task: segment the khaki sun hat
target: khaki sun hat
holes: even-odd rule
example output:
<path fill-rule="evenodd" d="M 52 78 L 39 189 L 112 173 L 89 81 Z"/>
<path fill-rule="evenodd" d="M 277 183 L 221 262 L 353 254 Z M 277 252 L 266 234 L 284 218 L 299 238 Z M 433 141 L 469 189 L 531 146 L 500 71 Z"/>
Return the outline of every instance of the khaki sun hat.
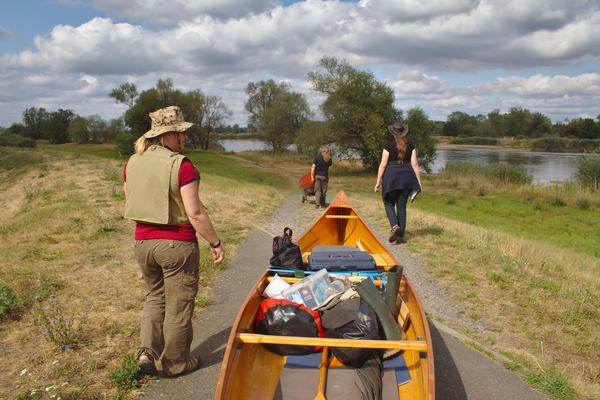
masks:
<path fill-rule="evenodd" d="M 142 135 L 147 139 L 155 137 L 168 132 L 184 132 L 194 125 L 193 123 L 187 122 L 184 119 L 181 108 L 177 106 L 169 106 L 150 113 L 149 115 L 151 119 L 151 129 Z"/>
<path fill-rule="evenodd" d="M 395 136 L 404 137 L 408 134 L 409 129 L 407 124 L 397 122 L 393 124 L 388 126 L 388 131 Z"/>

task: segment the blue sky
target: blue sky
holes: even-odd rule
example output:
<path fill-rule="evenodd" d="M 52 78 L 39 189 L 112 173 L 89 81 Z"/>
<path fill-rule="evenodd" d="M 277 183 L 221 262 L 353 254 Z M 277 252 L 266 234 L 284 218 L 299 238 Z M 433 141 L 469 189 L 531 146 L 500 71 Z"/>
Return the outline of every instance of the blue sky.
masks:
<path fill-rule="evenodd" d="M 220 96 L 233 112 L 230 122 L 245 125 L 248 116 L 244 111 L 245 87 L 249 81 L 272 78 L 289 82 L 293 89 L 306 95 L 316 114 L 322 98 L 314 93 L 305 79 L 306 73 L 317 68 L 320 57 L 331 56 L 345 59 L 357 68 L 369 70 L 395 90 L 397 106 L 405 111 L 419 106 L 433 119 L 443 120 L 453 111 L 486 114 L 496 108 L 506 113 L 511 107 L 519 106 L 544 113 L 554 121 L 579 117 L 597 117 L 600 113 L 600 9 L 598 0 L 395 0 L 326 1 L 228 0 L 201 1 L 197 0 L 21 0 L 0 2 L 0 127 L 20 121 L 23 109 L 33 106 L 49 109 L 69 108 L 84 116 L 97 114 L 106 119 L 119 117 L 126 109 L 106 95 L 122 82 L 133 82 L 142 90 L 152 87 L 159 78 L 172 78 L 176 87 L 185 90 L 200 89 L 207 94 Z"/>

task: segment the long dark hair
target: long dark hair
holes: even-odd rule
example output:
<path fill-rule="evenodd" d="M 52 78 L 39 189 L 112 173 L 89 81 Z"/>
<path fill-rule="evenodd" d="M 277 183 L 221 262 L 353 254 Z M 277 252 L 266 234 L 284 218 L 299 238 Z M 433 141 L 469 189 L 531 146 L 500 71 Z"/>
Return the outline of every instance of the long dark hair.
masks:
<path fill-rule="evenodd" d="M 406 137 L 401 137 L 398 135 L 393 135 L 395 140 L 396 146 L 397 152 L 398 150 L 398 156 L 397 161 L 403 162 L 407 149 L 407 141 Z"/>

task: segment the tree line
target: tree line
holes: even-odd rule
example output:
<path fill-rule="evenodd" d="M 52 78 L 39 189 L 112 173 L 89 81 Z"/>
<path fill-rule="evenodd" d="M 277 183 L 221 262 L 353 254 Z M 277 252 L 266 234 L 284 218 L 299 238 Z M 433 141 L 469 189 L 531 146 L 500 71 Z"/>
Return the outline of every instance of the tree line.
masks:
<path fill-rule="evenodd" d="M 592 118 L 579 118 L 552 123 L 548 117 L 538 112 L 533 112 L 523 107 L 513 107 L 506 113 L 502 114 L 497 109 L 487 114 L 470 115 L 464 112 L 457 111 L 448 115 L 446 122 L 437 124 L 436 133 L 440 135 L 468 137 L 490 137 L 537 138 L 548 136 L 570 137 L 580 139 L 600 139 L 600 114 L 595 122 Z"/>
<path fill-rule="evenodd" d="M 133 141 L 142 133 L 150 129 L 149 112 L 170 105 L 180 105 L 186 120 L 196 123 L 187 133 L 192 147 L 206 150 L 217 141 L 219 133 L 257 133 L 277 152 L 284 151 L 293 143 L 301 154 L 314 154 L 323 143 L 334 143 L 336 152 L 350 154 L 361 159 L 367 168 L 376 169 L 385 142 L 389 137 L 386 127 L 396 121 L 407 122 L 410 128 L 410 137 L 418 150 L 419 161 L 425 170 L 429 170 L 435 157 L 435 146 L 431 135 L 442 135 L 456 137 L 500 137 L 535 138 L 549 135 L 580 138 L 600 138 L 600 119 L 580 118 L 554 124 L 543 114 L 516 107 L 503 114 L 498 109 L 486 114 L 471 115 L 460 111 L 452 112 L 445 121 L 432 121 L 421 108 L 412 108 L 405 113 L 396 107 L 394 92 L 387 84 L 376 79 L 373 73 L 355 68 L 346 61 L 331 57 L 321 59 L 316 69 L 308 73 L 306 78 L 312 89 L 324 97 L 320 109 L 322 117 L 317 120 L 304 95 L 292 90 L 290 84 L 269 79 L 247 83 L 245 91 L 247 98 L 244 109 L 250 114 L 247 127 L 243 128 L 238 125 L 226 126 L 225 122 L 232 112 L 219 96 L 206 94 L 199 89 L 187 91 L 176 89 L 171 79 L 159 79 L 155 87 L 141 91 L 132 83 L 126 82 L 113 89 L 108 95 L 128 107 L 122 117 L 106 121 L 98 116 L 81 117 L 70 110 L 61 109 L 51 112 L 43 108 L 30 107 L 23 111 L 23 123 L 16 123 L 5 129 L 0 128 L 0 146 L 10 137 L 26 139 L 25 146 L 41 139 L 57 144 L 69 142 L 84 143 L 116 143 L 119 153 L 131 154 Z"/>

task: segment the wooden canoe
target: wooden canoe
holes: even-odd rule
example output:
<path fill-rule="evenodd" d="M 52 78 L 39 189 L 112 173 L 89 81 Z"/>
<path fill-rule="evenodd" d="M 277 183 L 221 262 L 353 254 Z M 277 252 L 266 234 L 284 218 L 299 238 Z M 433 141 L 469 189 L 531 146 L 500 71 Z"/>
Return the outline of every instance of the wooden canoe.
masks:
<path fill-rule="evenodd" d="M 384 398 L 407 400 L 435 400 L 434 358 L 430 333 L 425 314 L 417 296 L 407 277 L 403 276 L 399 289 L 397 300 L 400 310 L 397 322 L 404 334 L 404 340 L 364 340 L 294 337 L 253 334 L 253 322 L 260 302 L 264 299 L 261 295 L 269 282 L 270 274 L 266 272 L 251 289 L 234 322 L 228 341 L 214 398 L 219 400 L 304 399 L 359 399 L 352 375 L 340 372 L 347 369 L 334 357 L 323 351 L 322 359 L 312 375 L 300 369 L 285 368 L 287 357 L 270 352 L 261 343 L 268 343 L 333 347 L 367 347 L 399 350 L 405 364 L 408 380 L 398 384 L 394 379 Z M 301 249 L 305 262 L 313 248 L 318 245 L 352 245 L 373 255 L 379 270 L 387 270 L 399 264 L 368 227 L 350 204 L 342 191 L 317 220 L 297 242 Z M 329 387 L 329 377 L 339 374 L 347 383 L 337 381 Z M 281 387 L 299 386 L 292 391 L 297 395 L 291 395 Z"/>

